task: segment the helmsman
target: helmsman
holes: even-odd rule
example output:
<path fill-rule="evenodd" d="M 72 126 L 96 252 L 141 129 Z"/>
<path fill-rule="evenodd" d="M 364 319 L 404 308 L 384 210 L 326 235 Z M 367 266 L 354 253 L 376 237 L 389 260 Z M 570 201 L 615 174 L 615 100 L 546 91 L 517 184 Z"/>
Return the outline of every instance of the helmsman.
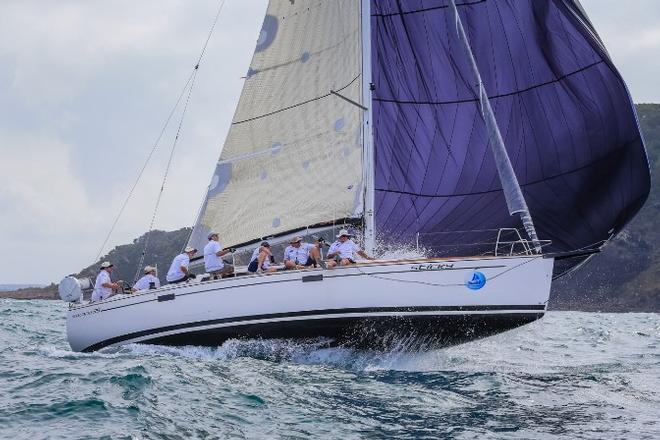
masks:
<path fill-rule="evenodd" d="M 99 273 L 96 278 L 94 288 L 91 299 L 91 301 L 97 301 L 106 299 L 116 294 L 121 287 L 122 287 L 123 281 L 119 280 L 113 283 L 111 280 L 111 274 L 113 270 L 113 264 L 107 261 L 101 264 Z"/>

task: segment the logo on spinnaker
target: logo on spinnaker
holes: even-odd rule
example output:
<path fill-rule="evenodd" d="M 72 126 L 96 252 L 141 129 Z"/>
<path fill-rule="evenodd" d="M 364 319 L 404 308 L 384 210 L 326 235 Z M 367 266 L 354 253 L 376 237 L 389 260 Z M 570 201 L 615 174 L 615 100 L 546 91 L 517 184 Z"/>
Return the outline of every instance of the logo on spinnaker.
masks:
<path fill-rule="evenodd" d="M 482 288 L 486 283 L 486 276 L 482 272 L 478 271 L 473 271 L 466 276 L 465 280 L 465 284 L 469 289 L 474 290 L 478 290 Z"/>

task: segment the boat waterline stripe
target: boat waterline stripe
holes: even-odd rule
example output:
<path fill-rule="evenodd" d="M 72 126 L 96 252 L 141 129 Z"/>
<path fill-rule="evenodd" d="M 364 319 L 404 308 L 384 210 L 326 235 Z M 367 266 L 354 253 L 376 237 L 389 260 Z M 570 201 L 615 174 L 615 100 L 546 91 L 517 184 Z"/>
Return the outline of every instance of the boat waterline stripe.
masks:
<path fill-rule="evenodd" d="M 315 310 L 224 318 L 171 325 L 131 333 L 111 338 L 92 345 L 81 351 L 95 351 L 105 347 L 130 340 L 145 339 L 145 337 L 168 332 L 176 332 L 177 330 L 198 328 L 198 330 L 209 326 L 226 327 L 265 322 L 273 322 L 290 320 L 319 319 L 335 319 L 345 317 L 413 316 L 453 315 L 468 314 L 486 314 L 495 312 L 495 314 L 536 312 L 544 314 L 546 305 L 490 305 L 468 306 L 424 306 L 402 307 L 357 308 L 339 309 Z"/>
<path fill-rule="evenodd" d="M 460 316 L 466 313 L 459 311 L 446 311 L 444 312 L 388 312 L 384 313 L 348 314 L 317 315 L 311 316 L 303 316 L 265 319 L 261 319 L 250 321 L 244 321 L 203 325 L 194 327 L 195 331 L 200 331 L 218 328 L 230 327 L 281 322 L 329 319 L 356 318 L 400 317 L 431 316 Z M 152 339 L 156 337 L 169 336 L 186 332 L 180 330 L 189 330 L 190 328 L 184 329 L 162 331 L 137 338 L 131 341 L 136 343 Z M 529 314 L 529 310 L 506 310 L 502 311 L 477 311 L 468 313 L 471 315 L 490 315 L 513 314 Z"/>

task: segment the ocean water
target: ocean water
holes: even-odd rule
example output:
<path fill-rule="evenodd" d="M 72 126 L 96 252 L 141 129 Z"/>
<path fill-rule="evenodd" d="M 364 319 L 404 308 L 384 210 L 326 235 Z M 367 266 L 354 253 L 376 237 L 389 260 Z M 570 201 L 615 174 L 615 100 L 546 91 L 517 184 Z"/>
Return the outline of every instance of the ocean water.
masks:
<path fill-rule="evenodd" d="M 342 438 L 475 438 L 660 439 L 660 314 L 603 314 L 551 311 L 539 322 L 483 340 L 446 349 L 422 353 L 409 353 L 403 349 L 382 353 L 323 347 L 322 342 L 301 344 L 284 341 L 230 341 L 217 348 L 184 347 L 180 348 L 133 345 L 90 354 L 71 353 L 65 336 L 65 304 L 60 302 L 0 300 L 0 438 L 18 439 L 65 438 L 187 439 L 192 438 Z"/>

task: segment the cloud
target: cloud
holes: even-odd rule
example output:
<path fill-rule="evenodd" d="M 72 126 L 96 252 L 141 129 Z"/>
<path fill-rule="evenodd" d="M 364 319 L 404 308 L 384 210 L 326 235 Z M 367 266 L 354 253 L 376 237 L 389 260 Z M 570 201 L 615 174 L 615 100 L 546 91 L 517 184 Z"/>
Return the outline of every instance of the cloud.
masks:
<path fill-rule="evenodd" d="M 89 218 L 78 216 L 69 216 L 75 210 L 87 208 L 89 203 L 82 183 L 74 178 L 70 172 L 70 156 L 71 146 L 56 139 L 41 137 L 23 133 L 12 136 L 5 133 L 0 142 L 4 156 L 12 159 L 0 161 L 0 204 L 14 214 L 14 221 L 3 224 L 2 233 L 9 236 L 25 234 L 40 240 L 59 233 L 67 234 L 75 231 L 89 222 Z M 64 217 L 68 218 L 67 222 L 60 222 Z M 73 209 L 67 213 L 67 208 Z"/>
<path fill-rule="evenodd" d="M 3 213 L 3 221 L 0 230 L 0 240 L 4 248 L 3 252 L 11 257 L 3 260 L 3 276 L 13 274 L 17 282 L 50 282 L 54 273 L 66 273 L 75 271 L 70 265 L 89 260 L 90 254 L 67 255 L 62 249 L 74 247 L 88 247 L 93 239 L 92 235 L 102 222 L 99 214 L 92 210 L 83 184 L 70 173 L 70 158 L 71 146 L 57 139 L 21 133 L 11 135 L 4 132 L 0 137 L 0 146 L 3 156 L 9 159 L 0 161 L 0 203 Z"/>
<path fill-rule="evenodd" d="M 648 28 L 638 32 L 634 33 L 630 46 L 635 49 L 655 51 L 656 54 L 660 48 L 660 29 L 656 28 Z"/>
<path fill-rule="evenodd" d="M 200 37 L 204 32 L 182 32 L 179 26 L 186 25 L 192 28 L 194 20 L 208 15 L 208 8 L 188 7 L 181 2 L 174 1 L 150 2 L 129 2 L 123 1 L 101 2 L 60 1 L 56 2 L 26 1 L 4 3 L 0 29 L 0 53 L 14 54 L 16 62 L 16 73 L 13 85 L 22 97 L 30 99 L 34 105 L 73 99 L 84 89 L 85 84 L 101 71 L 113 67 L 118 63 L 125 63 L 127 71 L 140 66 L 140 58 L 154 59 L 160 56 L 184 55 L 200 45 Z M 195 22 L 197 29 L 206 28 Z"/>
<path fill-rule="evenodd" d="M 0 240 L 12 259 L 0 267 L 0 280 L 10 282 L 50 282 L 91 263 L 98 250 L 177 97 L 194 66 L 219 4 L 216 0 L 190 2 L 181 0 L 88 2 L 62 0 L 57 2 L 28 1 L 4 3 L 0 21 L 0 140 L 0 210 L 4 213 Z M 216 161 L 239 95 L 265 9 L 265 0 L 245 2 L 227 1 L 201 67 L 182 130 L 155 227 L 169 230 L 192 224 Z M 127 242 L 147 231 L 180 114 L 172 121 L 112 237 L 106 252 L 114 245 Z M 34 261 L 42 259 L 49 263 L 35 268 Z"/>
<path fill-rule="evenodd" d="M 634 101 L 639 102 L 660 102 L 660 90 L 657 86 L 657 79 L 660 74 L 660 58 L 656 55 L 660 54 L 660 3 L 656 0 L 637 0 L 623 3 L 619 0 L 582 0 L 581 2 L 621 74 L 628 85 Z"/>

